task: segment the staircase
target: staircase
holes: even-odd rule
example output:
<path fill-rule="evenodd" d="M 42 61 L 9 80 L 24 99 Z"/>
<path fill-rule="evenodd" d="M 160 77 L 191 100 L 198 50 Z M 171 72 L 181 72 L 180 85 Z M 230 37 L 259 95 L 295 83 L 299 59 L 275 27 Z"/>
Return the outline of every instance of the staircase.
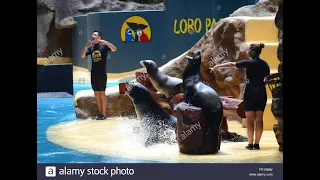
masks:
<path fill-rule="evenodd" d="M 270 65 L 271 74 L 278 72 L 277 69 L 280 62 L 277 58 L 278 38 L 278 30 L 275 25 L 274 20 L 275 16 L 268 17 L 245 17 L 246 22 L 245 27 L 245 41 L 247 44 L 258 43 L 264 43 L 265 45 L 260 56 L 260 58 L 266 61 Z M 264 124 L 264 130 L 273 130 L 273 125 L 277 122 L 271 111 L 272 94 L 268 86 L 266 85 L 268 101 L 265 109 L 263 118 Z"/>

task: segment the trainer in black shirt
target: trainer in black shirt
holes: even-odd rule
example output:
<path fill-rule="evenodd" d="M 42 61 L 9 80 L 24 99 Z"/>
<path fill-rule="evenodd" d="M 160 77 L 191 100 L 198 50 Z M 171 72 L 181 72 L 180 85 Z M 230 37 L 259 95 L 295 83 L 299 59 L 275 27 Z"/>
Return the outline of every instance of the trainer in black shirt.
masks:
<path fill-rule="evenodd" d="M 94 31 L 92 35 L 92 41 L 88 41 L 88 42 L 85 47 L 82 51 L 81 56 L 81 58 L 85 58 L 86 56 L 90 55 L 92 60 L 91 77 L 91 83 L 96 99 L 97 105 L 99 110 L 99 114 L 94 119 L 101 120 L 107 119 L 106 118 L 107 104 L 107 100 L 105 92 L 107 80 L 107 60 L 108 52 L 110 51 L 115 52 L 117 49 L 114 45 L 107 41 L 103 40 L 102 41 L 102 36 L 101 32 L 97 31 Z"/>
<path fill-rule="evenodd" d="M 264 111 L 267 101 L 267 95 L 265 85 L 265 78 L 270 74 L 270 70 L 269 66 L 266 61 L 259 58 L 262 48 L 264 48 L 264 44 L 260 43 L 261 44 L 251 44 L 249 50 L 248 48 L 247 54 L 252 60 L 244 60 L 237 62 L 230 62 L 214 66 L 215 71 L 218 67 L 225 68 L 246 68 L 246 86 L 243 101 L 244 99 L 244 107 L 247 120 L 247 129 L 249 145 L 245 147 L 250 150 L 255 149 L 260 149 L 259 144 L 263 130 L 263 115 Z M 256 123 L 255 142 L 253 145 L 254 125 L 254 120 Z"/>

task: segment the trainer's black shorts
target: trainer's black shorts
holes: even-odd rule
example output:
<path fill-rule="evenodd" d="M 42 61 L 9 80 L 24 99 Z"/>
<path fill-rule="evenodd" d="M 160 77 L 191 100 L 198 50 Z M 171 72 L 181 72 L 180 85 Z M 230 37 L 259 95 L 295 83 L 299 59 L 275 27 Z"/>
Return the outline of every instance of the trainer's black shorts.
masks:
<path fill-rule="evenodd" d="M 93 91 L 105 91 L 107 82 L 107 74 L 105 73 L 91 73 L 91 84 Z"/>
<path fill-rule="evenodd" d="M 267 101 L 267 97 L 266 90 L 263 86 L 263 88 L 246 88 L 244 96 L 244 110 L 247 111 L 264 111 Z"/>

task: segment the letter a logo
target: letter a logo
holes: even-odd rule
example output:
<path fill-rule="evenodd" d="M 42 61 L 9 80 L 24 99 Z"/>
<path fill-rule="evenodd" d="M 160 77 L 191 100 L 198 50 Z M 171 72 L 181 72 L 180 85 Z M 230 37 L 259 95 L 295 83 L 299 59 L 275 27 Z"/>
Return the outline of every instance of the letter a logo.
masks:
<path fill-rule="evenodd" d="M 56 167 L 54 166 L 46 166 L 45 169 L 45 176 L 48 177 L 56 177 Z"/>

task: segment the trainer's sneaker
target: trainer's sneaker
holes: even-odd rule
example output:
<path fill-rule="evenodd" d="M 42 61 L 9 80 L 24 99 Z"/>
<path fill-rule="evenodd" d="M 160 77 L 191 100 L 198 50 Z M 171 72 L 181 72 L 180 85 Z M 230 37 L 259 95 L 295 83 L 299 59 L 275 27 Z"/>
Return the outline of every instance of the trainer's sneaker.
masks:
<path fill-rule="evenodd" d="M 253 148 L 259 150 L 260 149 L 259 144 L 255 144 L 254 143 Z"/>
<path fill-rule="evenodd" d="M 247 144 L 249 145 L 245 147 L 246 149 L 253 150 L 253 144 Z"/>
<path fill-rule="evenodd" d="M 96 119 L 100 117 L 101 116 L 103 115 L 99 114 L 97 115 L 92 119 Z"/>
<path fill-rule="evenodd" d="M 97 117 L 96 120 L 105 120 L 106 118 L 106 116 L 99 114 L 101 115 Z"/>

